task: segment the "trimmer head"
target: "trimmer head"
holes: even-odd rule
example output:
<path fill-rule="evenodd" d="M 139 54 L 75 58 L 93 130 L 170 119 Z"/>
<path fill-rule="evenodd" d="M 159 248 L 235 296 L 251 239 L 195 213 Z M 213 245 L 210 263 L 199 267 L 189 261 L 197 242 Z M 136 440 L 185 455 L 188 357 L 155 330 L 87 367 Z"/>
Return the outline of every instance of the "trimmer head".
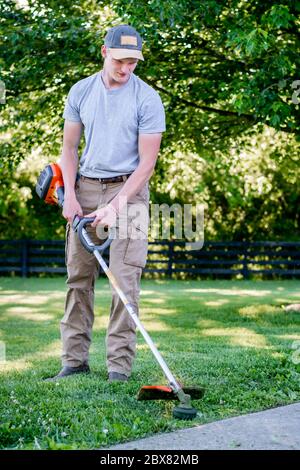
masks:
<path fill-rule="evenodd" d="M 174 408 L 173 413 L 173 417 L 178 419 L 189 420 L 194 419 L 197 415 L 197 409 L 193 408 L 190 403 L 191 399 L 199 399 L 203 397 L 204 393 L 204 389 L 199 387 L 182 387 L 176 392 L 169 386 L 156 385 L 154 386 L 143 386 L 139 391 L 137 397 L 138 400 L 179 400 L 179 405 Z"/>
<path fill-rule="evenodd" d="M 138 400 L 177 400 L 179 399 L 177 395 L 172 388 L 168 386 L 158 385 L 153 385 L 151 386 L 143 386 L 139 391 L 137 397 Z M 190 395 L 191 399 L 201 399 L 203 396 L 205 391 L 204 388 L 191 386 L 189 387 L 182 387 L 182 389 L 185 394 Z"/>

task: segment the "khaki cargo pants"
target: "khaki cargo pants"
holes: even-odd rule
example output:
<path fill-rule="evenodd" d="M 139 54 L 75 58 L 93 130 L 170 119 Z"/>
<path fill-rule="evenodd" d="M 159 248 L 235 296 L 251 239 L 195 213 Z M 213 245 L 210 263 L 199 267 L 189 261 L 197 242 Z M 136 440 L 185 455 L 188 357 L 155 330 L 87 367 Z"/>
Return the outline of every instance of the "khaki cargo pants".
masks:
<path fill-rule="evenodd" d="M 74 367 L 88 363 L 94 317 L 94 286 L 99 273 L 99 264 L 94 255 L 88 253 L 84 248 L 69 224 L 67 224 L 66 235 L 66 247 L 67 281 L 68 289 L 65 305 L 65 314 L 61 322 L 62 354 L 62 365 Z M 146 263 L 148 244 L 147 236 L 148 228 L 149 189 L 146 184 L 139 193 L 128 202 L 128 213 L 127 217 L 128 231 L 113 240 L 110 247 L 110 261 L 109 266 L 119 285 L 138 313 L 141 273 Z M 136 329 L 134 323 L 113 287 L 111 285 L 112 298 L 109 322 L 106 337 L 107 366 L 108 372 L 114 371 L 130 376 L 136 350 Z M 76 195 L 85 215 L 109 203 L 118 193 L 126 182 L 114 183 L 101 183 L 81 176 L 76 185 Z M 135 215 L 137 207 L 143 208 L 147 215 L 147 222 L 137 227 Z M 95 244 L 101 244 L 101 240 L 97 237 L 95 229 L 88 225 L 88 231 Z M 96 294 L 101 296 L 101 291 Z"/>

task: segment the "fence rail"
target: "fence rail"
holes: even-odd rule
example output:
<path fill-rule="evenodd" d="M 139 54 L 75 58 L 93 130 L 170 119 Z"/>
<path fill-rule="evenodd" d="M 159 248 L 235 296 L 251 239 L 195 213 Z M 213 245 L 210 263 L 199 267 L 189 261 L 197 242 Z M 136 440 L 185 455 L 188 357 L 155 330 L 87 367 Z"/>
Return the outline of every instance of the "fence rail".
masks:
<path fill-rule="evenodd" d="M 206 276 L 221 277 L 233 277 L 238 276 L 246 279 L 257 275 L 268 277 L 300 277 L 300 242 L 275 242 L 271 241 L 253 242 L 206 242 L 201 250 L 188 251 L 183 241 L 158 241 L 149 243 L 148 260 L 144 273 L 160 273 L 168 277 L 177 276 L 183 274 L 188 277 Z M 66 274 L 65 262 L 65 248 L 64 241 L 31 240 L 0 240 L 0 274 L 13 274 L 25 277 L 43 273 Z M 108 261 L 108 252 L 104 256 Z"/>

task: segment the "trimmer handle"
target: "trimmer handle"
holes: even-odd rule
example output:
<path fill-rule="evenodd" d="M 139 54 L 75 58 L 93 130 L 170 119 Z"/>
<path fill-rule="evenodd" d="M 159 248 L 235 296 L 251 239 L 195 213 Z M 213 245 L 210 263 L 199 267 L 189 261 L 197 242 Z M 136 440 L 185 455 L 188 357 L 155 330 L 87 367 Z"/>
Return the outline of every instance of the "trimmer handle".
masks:
<path fill-rule="evenodd" d="M 72 227 L 74 231 L 78 233 L 78 236 L 80 241 L 84 247 L 89 253 L 93 253 L 96 250 L 100 252 L 106 251 L 104 250 L 109 247 L 113 239 L 111 230 L 109 232 L 108 237 L 105 242 L 100 245 L 95 245 L 90 238 L 89 235 L 85 229 L 86 225 L 90 224 L 94 221 L 95 217 L 80 217 L 76 215 L 73 220 Z"/>

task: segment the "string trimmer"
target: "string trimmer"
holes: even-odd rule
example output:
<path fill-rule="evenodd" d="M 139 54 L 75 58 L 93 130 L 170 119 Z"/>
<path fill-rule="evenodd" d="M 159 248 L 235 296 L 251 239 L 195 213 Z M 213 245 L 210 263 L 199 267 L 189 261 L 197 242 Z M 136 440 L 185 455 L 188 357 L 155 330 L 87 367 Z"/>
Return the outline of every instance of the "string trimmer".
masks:
<path fill-rule="evenodd" d="M 169 385 L 167 386 L 154 385 L 150 386 L 142 386 L 137 395 L 137 400 L 155 400 L 159 399 L 174 400 L 179 400 L 179 405 L 173 409 L 173 417 L 181 419 L 192 419 L 196 417 L 197 411 L 191 404 L 191 399 L 199 399 L 203 397 L 204 389 L 197 387 L 184 387 L 177 381 L 149 335 L 142 324 L 133 306 L 128 300 L 118 284 L 116 279 L 103 258 L 101 254 L 109 247 L 113 239 L 111 230 L 105 241 L 100 245 L 95 245 L 92 241 L 85 227 L 93 222 L 95 218 L 90 218 L 75 216 L 72 226 L 84 248 L 90 253 L 94 255 L 122 301 L 128 313 L 141 333 L 144 339 L 150 348 L 168 381 Z M 63 184 L 62 175 L 59 179 L 59 184 L 51 184 L 51 173 L 55 174 L 56 181 L 60 169 L 58 165 L 54 163 L 55 167 L 54 171 L 52 165 L 47 167 L 40 175 L 36 189 L 39 196 L 49 203 L 54 203 L 54 201 L 61 206 L 63 202 Z M 58 199 L 54 197 L 55 187 L 59 188 L 60 196 Z"/>

